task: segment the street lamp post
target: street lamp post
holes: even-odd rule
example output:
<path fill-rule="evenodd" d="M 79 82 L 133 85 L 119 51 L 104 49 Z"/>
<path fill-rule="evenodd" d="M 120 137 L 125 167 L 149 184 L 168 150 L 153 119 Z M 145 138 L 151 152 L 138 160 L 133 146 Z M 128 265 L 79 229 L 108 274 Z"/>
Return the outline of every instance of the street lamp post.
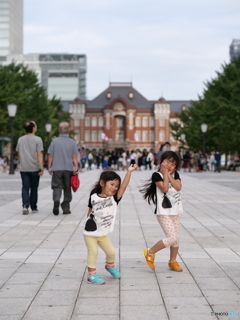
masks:
<path fill-rule="evenodd" d="M 184 152 L 184 143 L 186 135 L 183 133 L 180 135 L 182 142 L 182 148 L 181 146 L 182 152 L 181 153 L 183 154 L 180 156 L 183 156 Z"/>
<path fill-rule="evenodd" d="M 184 145 L 185 138 L 186 136 L 183 132 L 181 135 L 181 139 L 183 142 Z"/>
<path fill-rule="evenodd" d="M 10 104 L 9 106 L 8 104 L 8 114 L 10 118 L 10 122 L 11 140 L 11 146 L 10 163 L 10 167 L 9 174 L 14 174 L 14 140 L 13 135 L 14 125 L 13 127 L 14 122 L 14 118 L 16 114 L 17 108 L 18 107 L 14 104 Z"/>
<path fill-rule="evenodd" d="M 45 128 L 48 135 L 48 137 L 50 133 L 52 128 L 52 124 L 49 123 L 45 125 Z"/>
<path fill-rule="evenodd" d="M 53 124 L 49 123 L 45 125 L 45 127 L 47 134 L 47 149 L 48 151 L 49 143 L 49 136 L 52 129 L 52 125 Z M 46 160 L 45 164 L 47 165 L 47 159 L 48 161 L 47 157 L 47 153 L 46 151 L 45 158 L 45 162 Z"/>
<path fill-rule="evenodd" d="M 203 153 L 205 156 L 205 135 L 207 131 L 208 126 L 206 125 L 208 124 L 201 124 L 201 130 L 203 134 Z"/>
<path fill-rule="evenodd" d="M 45 125 L 45 127 L 47 134 L 47 148 L 48 150 L 49 142 L 49 136 L 52 129 L 52 124 L 49 123 Z"/>

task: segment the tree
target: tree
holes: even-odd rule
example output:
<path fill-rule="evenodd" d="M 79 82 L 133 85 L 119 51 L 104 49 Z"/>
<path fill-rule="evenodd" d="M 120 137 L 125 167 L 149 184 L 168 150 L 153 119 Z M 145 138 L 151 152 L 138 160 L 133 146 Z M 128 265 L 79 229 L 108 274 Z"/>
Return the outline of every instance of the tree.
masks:
<path fill-rule="evenodd" d="M 222 65 L 222 72 L 216 72 L 216 78 L 206 82 L 202 98 L 200 95 L 198 101 L 191 102 L 191 107 L 187 110 L 181 112 L 178 116 L 182 123 L 175 123 L 171 125 L 174 137 L 178 139 L 181 133 L 185 133 L 187 142 L 190 148 L 198 150 L 202 149 L 202 135 L 200 127 L 202 123 L 208 124 L 208 129 L 206 135 L 206 151 L 208 152 L 218 149 L 221 153 L 232 154 L 240 150 L 239 144 L 240 138 L 240 57 L 229 64 Z"/>
<path fill-rule="evenodd" d="M 45 89 L 39 82 L 36 74 L 27 67 L 22 64 L 17 64 L 13 62 L 9 65 L 5 66 L 0 65 L 0 136 L 10 136 L 10 123 L 7 109 L 7 105 L 12 103 L 17 105 L 17 112 L 14 121 L 14 142 L 16 143 L 18 138 L 25 133 L 23 126 L 25 122 L 32 120 L 36 122 L 38 127 L 37 135 L 39 135 L 44 140 L 45 151 L 47 146 L 45 124 L 52 123 L 52 130 L 51 135 L 57 135 L 58 123 L 63 120 L 70 121 L 70 114 L 67 112 L 63 112 L 63 107 L 61 104 L 60 100 L 54 97 L 50 100 L 48 100 L 47 94 Z"/>

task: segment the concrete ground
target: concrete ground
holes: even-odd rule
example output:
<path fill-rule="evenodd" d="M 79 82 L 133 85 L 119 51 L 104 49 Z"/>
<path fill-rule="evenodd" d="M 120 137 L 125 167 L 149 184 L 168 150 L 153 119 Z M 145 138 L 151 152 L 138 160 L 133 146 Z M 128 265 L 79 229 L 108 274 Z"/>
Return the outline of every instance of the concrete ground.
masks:
<path fill-rule="evenodd" d="M 50 177 L 46 171 L 41 179 L 39 194 L 39 212 L 22 215 L 21 208 L 21 181 L 19 173 L 12 175 L 0 173 L 0 320 L 104 320 L 185 320 L 240 319 L 240 172 L 220 172 L 186 173 L 180 172 L 183 184 L 182 195 L 184 211 L 180 218 L 181 224 L 180 248 L 178 260 L 184 269 L 180 274 L 168 269 L 169 249 L 165 249 L 156 255 L 156 270 L 152 271 L 143 260 L 141 250 L 152 245 L 163 237 L 163 232 L 157 222 L 153 210 L 142 198 L 139 189 L 143 181 L 151 177 L 152 171 L 133 171 L 130 184 L 119 206 L 119 212 L 114 231 L 111 237 L 117 252 L 117 261 L 123 277 L 119 280 L 111 278 L 104 268 L 104 253 L 99 250 L 98 272 L 106 281 L 106 285 L 98 286 L 86 284 L 86 248 L 83 240 L 82 231 L 85 222 L 89 192 L 92 186 L 99 176 L 99 169 L 80 173 L 81 187 L 74 195 L 71 207 L 73 214 L 54 216 L 52 212 L 52 194 L 50 186 Z M 120 172 L 121 177 L 126 173 Z"/>

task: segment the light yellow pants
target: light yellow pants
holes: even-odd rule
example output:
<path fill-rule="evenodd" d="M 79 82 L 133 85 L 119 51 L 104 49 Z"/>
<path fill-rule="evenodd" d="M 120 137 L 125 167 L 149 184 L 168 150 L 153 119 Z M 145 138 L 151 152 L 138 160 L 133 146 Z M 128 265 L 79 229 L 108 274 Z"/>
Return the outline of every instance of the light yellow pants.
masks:
<path fill-rule="evenodd" d="M 106 262 L 111 263 L 115 262 L 115 250 L 109 237 L 108 236 L 98 237 L 93 237 L 84 235 L 84 239 L 88 250 L 87 265 L 90 268 L 96 268 L 96 263 L 98 255 L 98 246 L 105 252 L 106 256 Z"/>

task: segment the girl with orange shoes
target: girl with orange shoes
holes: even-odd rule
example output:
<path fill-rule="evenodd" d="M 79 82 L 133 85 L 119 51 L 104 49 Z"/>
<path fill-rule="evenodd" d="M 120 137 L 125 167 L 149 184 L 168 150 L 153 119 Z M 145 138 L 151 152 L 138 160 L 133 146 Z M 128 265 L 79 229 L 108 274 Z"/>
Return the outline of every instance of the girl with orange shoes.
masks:
<path fill-rule="evenodd" d="M 140 191 L 143 193 L 143 198 L 147 199 L 149 204 L 152 202 L 156 205 L 155 213 L 158 221 L 162 228 L 166 236 L 166 237 L 155 244 L 151 248 L 142 250 L 144 258 L 149 267 L 153 270 L 155 269 L 154 261 L 155 257 L 155 253 L 169 246 L 170 246 L 170 259 L 168 265 L 172 270 L 180 272 L 183 271 L 176 260 L 179 247 L 179 214 L 183 211 L 180 192 L 182 186 L 180 177 L 177 170 L 180 166 L 181 161 L 178 155 L 172 151 L 166 151 L 161 155 L 160 162 L 160 167 L 158 171 L 153 173 L 152 176 L 151 181 L 146 183 Z"/>

